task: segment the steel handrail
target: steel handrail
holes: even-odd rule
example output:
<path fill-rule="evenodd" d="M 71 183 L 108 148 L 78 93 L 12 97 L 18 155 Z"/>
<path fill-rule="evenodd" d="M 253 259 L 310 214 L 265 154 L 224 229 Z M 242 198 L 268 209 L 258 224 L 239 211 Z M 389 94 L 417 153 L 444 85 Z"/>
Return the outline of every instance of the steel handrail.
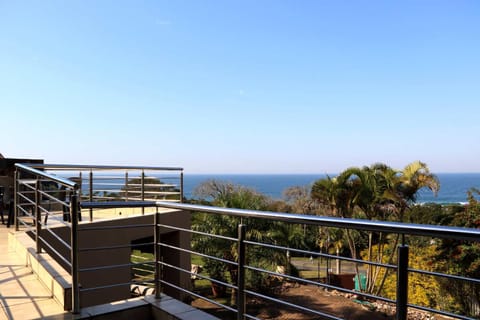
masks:
<path fill-rule="evenodd" d="M 248 218 L 258 218 L 298 224 L 321 225 L 321 226 L 370 231 L 433 237 L 444 238 L 452 238 L 470 241 L 480 241 L 480 230 L 471 228 L 441 226 L 395 222 L 369 220 L 323 216 L 317 216 L 275 212 L 239 209 L 224 208 L 209 206 L 167 202 L 163 201 L 156 201 L 157 206 L 167 208 L 174 209 L 227 215 L 232 216 Z"/>
<path fill-rule="evenodd" d="M 181 167 L 166 167 L 144 166 L 133 166 L 111 165 L 83 165 L 73 164 L 75 165 L 67 164 L 28 164 L 28 167 L 33 168 L 42 168 L 52 170 L 68 170 L 72 169 L 79 170 L 77 169 L 90 170 L 134 170 L 138 170 L 167 171 L 181 171 L 185 170 Z"/>
<path fill-rule="evenodd" d="M 27 172 L 29 172 L 38 176 L 49 179 L 68 187 L 75 189 L 78 187 L 78 184 L 70 180 L 57 176 L 50 174 L 47 172 L 36 169 L 35 167 L 30 164 L 27 165 L 25 164 L 16 163 L 15 166 Z"/>

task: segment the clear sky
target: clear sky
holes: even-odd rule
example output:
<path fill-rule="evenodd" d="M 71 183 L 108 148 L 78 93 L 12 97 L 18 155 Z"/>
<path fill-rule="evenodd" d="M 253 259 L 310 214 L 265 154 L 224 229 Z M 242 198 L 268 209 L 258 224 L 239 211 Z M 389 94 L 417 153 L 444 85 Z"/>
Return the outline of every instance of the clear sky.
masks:
<path fill-rule="evenodd" d="M 426 1 L 322 1 L 318 0 L 186 1 L 14 1 L 0 0 L 0 152 L 6 157 L 40 157 L 49 163 L 122 164 L 184 167 L 187 173 L 335 173 L 347 168 L 382 162 L 398 169 L 415 160 L 425 161 L 433 172 L 480 172 L 480 1 Z"/>

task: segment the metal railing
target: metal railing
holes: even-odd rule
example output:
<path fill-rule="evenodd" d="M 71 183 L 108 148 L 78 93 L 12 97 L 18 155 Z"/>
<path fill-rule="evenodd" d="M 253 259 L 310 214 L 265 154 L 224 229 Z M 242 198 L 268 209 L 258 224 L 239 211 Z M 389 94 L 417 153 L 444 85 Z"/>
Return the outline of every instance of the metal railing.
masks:
<path fill-rule="evenodd" d="M 34 239 L 37 253 L 45 251 L 70 273 L 72 286 L 72 312 L 77 313 L 80 309 L 80 294 L 93 288 L 82 288 L 79 281 L 81 273 L 91 272 L 90 268 L 79 267 L 79 256 L 81 252 L 99 250 L 99 248 L 86 249 L 78 246 L 79 232 L 90 230 L 83 224 L 79 227 L 81 221 L 87 222 L 100 221 L 96 218 L 109 219 L 123 217 L 104 209 L 121 208 L 133 209 L 132 216 L 145 215 L 145 208 L 156 208 L 154 201 L 160 199 L 170 202 L 181 202 L 183 198 L 183 169 L 164 167 L 64 165 L 38 164 L 16 164 L 14 205 L 15 211 L 15 226 L 17 231 L 21 228 L 31 234 Z M 85 208 L 81 203 L 102 203 L 104 210 L 94 211 L 93 207 Z M 64 238 L 58 230 L 66 228 L 69 236 Z M 144 284 L 144 281 L 131 281 L 130 284 Z M 143 226 L 153 230 L 153 223 Z M 121 248 L 104 248 L 118 251 Z M 119 266 L 108 266 L 113 269 Z M 143 244 L 129 246 L 138 247 Z M 131 229 L 139 226 L 130 226 Z"/>
<path fill-rule="evenodd" d="M 51 181 L 45 180 L 42 187 L 51 193 L 58 192 L 57 188 L 54 184 L 56 178 L 62 178 L 76 183 L 78 188 L 78 196 L 80 202 L 103 202 L 126 201 L 163 201 L 182 202 L 183 198 L 183 169 L 176 167 L 153 167 L 131 166 L 70 165 L 66 164 L 35 164 L 21 165 L 16 165 L 23 172 L 27 172 L 30 168 L 40 170 L 47 173 L 47 177 L 51 177 Z M 93 221 L 95 217 L 92 209 L 89 209 L 88 220 Z"/>
<path fill-rule="evenodd" d="M 17 165 L 16 181 L 16 225 L 18 229 L 21 225 L 31 228 L 37 242 L 37 251 L 46 248 L 55 255 L 55 249 L 41 237 L 43 229 L 48 229 L 45 220 L 57 214 L 62 218 L 54 220 L 66 224 L 70 231 L 70 241 L 58 238 L 70 254 L 68 258 L 58 252 L 57 258 L 67 264 L 72 278 L 72 312 L 79 312 L 81 305 L 81 292 L 103 289 L 105 286 L 81 288 L 79 280 L 82 274 L 102 269 L 111 270 L 124 267 L 153 266 L 150 279 L 132 280 L 112 285 L 108 287 L 142 284 L 154 286 L 156 298 L 160 298 L 160 293 L 168 289 L 196 298 L 200 298 L 236 314 L 236 319 L 257 319 L 257 315 L 249 308 L 249 301 L 255 299 L 327 319 L 339 319 L 338 317 L 308 304 L 280 299 L 274 292 L 260 292 L 247 284 L 246 275 L 259 274 L 279 279 L 352 294 L 367 299 L 384 302 L 395 307 L 397 319 L 407 319 L 408 311 L 413 309 L 463 319 L 474 319 L 469 316 L 411 303 L 408 296 L 409 276 L 420 274 L 431 277 L 480 285 L 480 279 L 472 279 L 461 274 L 455 275 L 437 271 L 421 270 L 411 267 L 408 242 L 411 237 L 445 238 L 480 243 L 480 231 L 475 229 L 352 219 L 223 208 L 186 204 L 167 201 L 145 201 L 145 197 L 134 198 L 125 192 L 125 198 L 106 199 L 103 194 L 82 190 L 81 185 L 90 184 L 93 178 L 81 179 L 75 182 L 29 166 Z M 398 235 L 401 240 L 398 246 L 395 263 L 372 262 L 344 257 L 323 252 L 316 252 L 254 239 L 248 236 L 249 224 L 256 220 L 329 228 L 336 228 Z M 125 208 L 129 207 L 156 208 L 152 223 L 141 225 L 114 225 L 98 227 L 99 230 L 134 228 L 146 228 L 154 235 L 153 242 L 128 245 L 128 247 L 154 246 L 154 255 L 151 260 L 79 269 L 79 254 L 96 250 L 121 250 L 124 246 L 108 246 L 93 248 L 79 247 L 77 234 L 98 228 L 86 223 L 78 224 L 80 211 L 113 208 Z M 368 265 L 382 268 L 392 276 L 396 275 L 396 294 L 394 299 L 370 293 L 343 288 L 329 283 L 328 279 L 309 279 L 267 268 L 247 259 L 249 251 L 256 249 L 278 251 L 287 256 L 300 255 L 333 261 L 342 261 L 357 265 Z M 184 212 L 235 217 L 238 221 L 236 235 L 196 230 L 164 221 L 164 216 L 159 208 L 179 210 Z M 215 261 L 235 271 L 230 282 L 204 273 L 197 274 L 165 258 L 166 253 L 176 252 L 199 257 L 205 261 Z M 228 256 L 216 256 L 187 247 L 163 241 L 162 234 L 168 232 L 177 232 L 212 241 L 220 240 L 226 243 L 236 254 Z M 235 303 L 228 305 L 198 291 L 191 286 L 182 286 L 165 276 L 166 272 L 175 272 L 187 278 L 193 276 L 221 285 L 236 293 Z M 67 168 L 83 171 L 90 171 L 84 166 L 52 166 L 44 165 L 42 169 L 53 169 L 65 172 Z M 57 188 L 48 189 L 48 183 L 57 183 Z M 128 167 L 137 170 L 142 170 L 137 167 Z M 129 181 L 128 177 L 122 181 Z"/>
<path fill-rule="evenodd" d="M 248 298 L 258 299 L 327 319 L 340 319 L 335 316 L 307 305 L 285 301 L 276 297 L 258 292 L 253 288 L 246 288 L 245 273 L 261 273 L 282 279 L 352 294 L 367 299 L 388 303 L 395 306 L 397 319 L 407 319 L 409 308 L 431 313 L 462 319 L 473 319 L 472 317 L 410 303 L 408 297 L 409 275 L 416 273 L 444 279 L 451 281 L 463 281 L 476 285 L 480 285 L 480 279 L 474 279 L 462 276 L 415 269 L 409 266 L 409 248 L 407 244 L 409 236 L 455 239 L 465 241 L 480 242 L 480 231 L 475 229 L 377 221 L 316 216 L 234 209 L 184 204 L 174 204 L 162 202 L 156 202 L 159 207 L 210 214 L 231 216 L 239 219 L 237 237 L 206 233 L 193 230 L 183 230 L 171 225 L 161 224 L 161 216 L 158 217 L 159 227 L 188 232 L 201 237 L 208 237 L 212 239 L 220 239 L 236 243 L 236 258 L 232 259 L 204 254 L 198 251 L 186 250 L 190 254 L 199 256 L 206 260 L 211 259 L 232 267 L 237 270 L 238 278 L 230 283 L 218 280 L 206 275 L 195 275 L 200 278 L 211 281 L 236 291 L 236 307 L 220 303 L 213 299 L 200 295 L 193 290 L 176 287 L 176 289 L 189 294 L 195 297 L 204 299 L 220 307 L 233 312 L 237 314 L 237 319 L 257 319 L 255 315 L 248 312 Z M 285 223 L 336 228 L 393 234 L 401 235 L 401 241 L 397 249 L 397 262 L 393 264 L 370 262 L 363 260 L 341 257 L 329 254 L 309 251 L 250 240 L 245 235 L 249 227 L 241 221 L 253 219 L 259 219 L 274 222 L 281 221 Z M 315 281 L 266 269 L 259 266 L 252 265 L 253 261 L 248 262 L 245 258 L 247 252 L 254 247 L 260 247 L 273 250 L 282 250 L 287 256 L 292 254 L 320 257 L 327 259 L 347 261 L 362 265 L 366 264 L 392 270 L 396 273 L 396 300 L 373 294 L 351 290 L 331 285 L 327 282 Z M 156 260 L 160 269 L 171 268 L 188 275 L 192 275 L 191 270 L 182 269 Z M 164 248 L 185 251 L 185 249 L 158 242 L 159 252 Z M 167 279 L 158 279 L 157 286 L 173 286 Z"/>

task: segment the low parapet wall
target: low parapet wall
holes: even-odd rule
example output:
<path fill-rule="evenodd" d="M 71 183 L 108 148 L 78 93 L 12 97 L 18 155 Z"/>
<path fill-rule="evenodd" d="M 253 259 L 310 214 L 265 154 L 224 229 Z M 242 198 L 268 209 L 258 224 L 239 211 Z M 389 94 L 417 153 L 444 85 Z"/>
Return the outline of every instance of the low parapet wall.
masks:
<path fill-rule="evenodd" d="M 139 239 L 153 237 L 154 231 L 153 222 L 154 214 L 146 214 L 138 216 L 85 223 L 79 225 L 78 241 L 79 245 L 79 255 L 78 259 L 80 272 L 79 281 L 81 290 L 80 301 L 81 308 L 130 298 L 130 284 L 132 273 L 130 264 L 131 254 L 131 243 Z M 186 249 L 190 249 L 191 235 L 180 231 L 174 231 L 161 228 L 161 242 Z M 190 213 L 176 210 L 161 213 L 160 223 L 187 229 L 190 229 Z M 163 261 L 190 271 L 190 254 L 167 249 L 162 251 L 162 257 Z M 183 288 L 189 288 L 191 284 L 189 274 L 173 270 L 165 270 L 163 277 L 168 278 L 171 283 Z M 52 244 L 56 250 L 68 260 L 70 260 L 69 251 L 53 236 L 48 231 L 43 230 L 42 235 L 48 243 Z M 54 227 L 50 229 L 66 242 L 70 243 L 70 230 L 66 227 Z M 165 286 L 164 292 L 170 296 L 182 301 L 186 298 L 183 293 Z M 68 271 L 68 267 L 63 262 L 63 267 Z M 115 266 L 113 269 L 107 266 Z"/>

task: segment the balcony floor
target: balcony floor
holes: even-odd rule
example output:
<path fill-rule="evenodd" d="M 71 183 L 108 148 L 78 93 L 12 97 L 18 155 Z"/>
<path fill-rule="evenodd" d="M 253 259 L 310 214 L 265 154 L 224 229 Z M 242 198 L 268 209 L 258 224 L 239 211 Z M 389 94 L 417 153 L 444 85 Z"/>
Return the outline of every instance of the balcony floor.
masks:
<path fill-rule="evenodd" d="M 8 236 L 9 232 L 13 232 L 13 227 L 7 229 L 6 225 L 0 224 L 0 304 L 1 308 L 0 313 L 0 320 L 7 319 L 37 319 L 60 314 L 65 314 L 63 308 L 57 301 L 52 298 L 52 294 L 46 289 L 32 272 L 31 268 L 26 266 L 24 261 L 17 254 L 8 244 Z"/>

